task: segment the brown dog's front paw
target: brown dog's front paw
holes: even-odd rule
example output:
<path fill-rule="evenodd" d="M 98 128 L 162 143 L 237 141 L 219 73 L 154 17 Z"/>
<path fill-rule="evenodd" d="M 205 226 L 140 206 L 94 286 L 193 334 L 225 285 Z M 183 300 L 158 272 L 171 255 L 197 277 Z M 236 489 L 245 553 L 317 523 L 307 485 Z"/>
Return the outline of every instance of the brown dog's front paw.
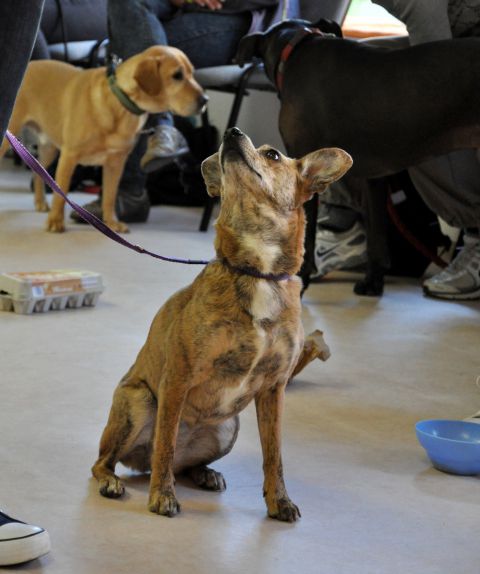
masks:
<path fill-rule="evenodd" d="M 222 474 L 206 466 L 198 466 L 190 469 L 189 474 L 195 484 L 200 487 L 209 490 L 221 492 L 226 490 L 226 483 Z"/>
<path fill-rule="evenodd" d="M 269 517 L 288 522 L 292 523 L 298 520 L 302 516 L 297 506 L 287 497 L 281 499 L 276 500 L 274 504 L 268 506 L 268 513 Z"/>
<path fill-rule="evenodd" d="M 124 486 L 120 479 L 116 475 L 108 478 L 100 480 L 100 486 L 99 491 L 101 495 L 110 498 L 119 498 L 124 494 L 125 490 Z"/>
<path fill-rule="evenodd" d="M 64 219 L 63 216 L 54 215 L 51 211 L 47 220 L 47 231 L 56 233 L 60 233 L 65 231 Z"/>
<path fill-rule="evenodd" d="M 181 509 L 179 504 L 173 492 L 155 492 L 150 495 L 149 505 L 149 509 L 151 512 L 170 517 L 172 517 L 179 513 Z"/>

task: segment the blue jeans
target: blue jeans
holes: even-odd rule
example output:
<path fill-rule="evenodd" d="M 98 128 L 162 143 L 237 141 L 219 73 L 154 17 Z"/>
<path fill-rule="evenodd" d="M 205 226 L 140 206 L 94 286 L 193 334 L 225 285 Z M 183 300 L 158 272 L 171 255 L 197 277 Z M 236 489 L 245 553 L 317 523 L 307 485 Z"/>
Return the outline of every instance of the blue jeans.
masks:
<path fill-rule="evenodd" d="M 2 141 L 9 122 L 15 99 L 31 54 L 32 49 L 37 33 L 44 0 L 0 0 L 0 7 L 0 136 Z"/>
<path fill-rule="evenodd" d="M 224 14 L 220 11 L 204 12 L 183 12 L 172 6 L 168 0 L 108 0 L 108 14 L 111 52 L 125 59 L 140 52 L 153 45 L 171 45 L 185 52 L 195 68 L 223 65 L 230 63 L 235 53 L 240 39 L 248 32 L 252 16 L 247 12 L 239 14 Z M 130 193 L 141 194 L 146 176 L 140 171 L 140 160 L 146 148 L 146 138 L 142 136 L 128 159 L 120 185 L 119 194 L 126 190 Z M 147 126 L 152 127 L 160 123 L 173 125 L 172 114 L 160 114 L 150 117 Z"/>

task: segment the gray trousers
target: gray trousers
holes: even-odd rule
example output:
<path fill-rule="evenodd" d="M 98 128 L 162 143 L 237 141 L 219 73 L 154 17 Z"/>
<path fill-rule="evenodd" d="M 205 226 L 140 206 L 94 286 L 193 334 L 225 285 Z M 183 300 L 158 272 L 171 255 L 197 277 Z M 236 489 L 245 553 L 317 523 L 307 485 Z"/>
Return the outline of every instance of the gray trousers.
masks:
<path fill-rule="evenodd" d="M 0 52 L 2 56 L 0 63 L 0 141 L 3 140 L 4 133 L 8 126 L 15 99 L 31 54 L 38 28 L 44 0 L 0 0 Z"/>

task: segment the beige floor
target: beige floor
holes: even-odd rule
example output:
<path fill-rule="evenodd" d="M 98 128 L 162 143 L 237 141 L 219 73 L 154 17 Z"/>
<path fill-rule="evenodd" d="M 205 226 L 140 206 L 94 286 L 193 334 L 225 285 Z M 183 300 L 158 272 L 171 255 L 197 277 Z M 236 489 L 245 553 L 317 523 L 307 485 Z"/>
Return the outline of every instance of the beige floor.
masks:
<path fill-rule="evenodd" d="M 128 493 L 122 501 L 101 499 L 89 474 L 115 385 L 132 362 L 145 337 L 151 318 L 168 295 L 195 277 L 196 268 L 167 264 L 128 251 L 85 226 L 71 225 L 63 236 L 44 233 L 44 215 L 34 213 L 25 170 L 9 170 L 0 172 L 0 270 L 39 270 L 68 267 L 101 271 L 108 287 L 95 308 L 25 316 L 0 313 L 0 507 L 17 517 L 43 525 L 51 534 L 52 550 L 48 557 L 13 570 L 54 574 L 186 573 L 469 574 L 479 571 L 480 547 L 478 541 L 480 485 L 477 479 L 448 476 L 432 469 L 414 435 L 414 422 L 426 418 L 460 418 L 480 409 L 479 304 L 450 303 L 425 299 L 415 280 L 391 280 L 382 299 L 358 298 L 352 294 L 352 277 L 340 274 L 309 290 L 303 303 L 306 329 L 323 328 L 333 353 L 329 362 L 310 365 L 288 389 L 284 427 L 284 467 L 290 495 L 302 510 L 302 521 L 290 526 L 267 519 L 261 493 L 262 465 L 254 412 L 250 406 L 243 415 L 239 441 L 231 454 L 216 465 L 229 482 L 227 491 L 220 495 L 196 490 L 187 480 L 180 480 L 177 491 L 184 511 L 175 520 L 156 516 L 146 510 L 148 479 L 126 474 Z M 156 207 L 148 224 L 132 226 L 130 240 L 163 253 L 183 257 L 211 257 L 213 233 L 198 234 L 199 209 Z"/>

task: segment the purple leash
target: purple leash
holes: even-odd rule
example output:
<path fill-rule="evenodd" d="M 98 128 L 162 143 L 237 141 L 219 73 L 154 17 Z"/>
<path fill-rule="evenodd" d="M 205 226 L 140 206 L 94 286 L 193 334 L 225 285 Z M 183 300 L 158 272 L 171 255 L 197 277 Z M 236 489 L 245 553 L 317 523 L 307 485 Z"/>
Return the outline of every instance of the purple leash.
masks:
<path fill-rule="evenodd" d="M 158 259 L 169 262 L 196 265 L 206 265 L 211 261 L 207 260 L 195 260 L 166 257 L 147 250 L 140 246 L 131 243 L 126 240 L 107 226 L 104 222 L 69 198 L 61 189 L 56 182 L 16 137 L 7 130 L 5 135 L 11 146 L 22 159 L 34 172 L 38 174 L 41 178 L 51 189 L 62 197 L 83 219 L 109 238 L 124 246 L 141 254 L 145 254 Z"/>

